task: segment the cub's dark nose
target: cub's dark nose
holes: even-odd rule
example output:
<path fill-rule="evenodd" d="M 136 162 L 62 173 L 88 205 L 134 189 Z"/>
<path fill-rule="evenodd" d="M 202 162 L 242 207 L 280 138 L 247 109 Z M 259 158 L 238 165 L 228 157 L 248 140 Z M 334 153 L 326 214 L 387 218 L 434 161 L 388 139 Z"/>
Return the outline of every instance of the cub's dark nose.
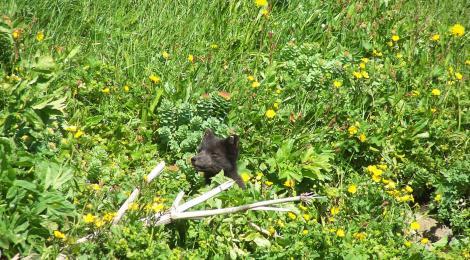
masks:
<path fill-rule="evenodd" d="M 196 160 L 196 159 L 195 155 L 194 157 L 191 157 L 191 163 L 194 164 Z"/>

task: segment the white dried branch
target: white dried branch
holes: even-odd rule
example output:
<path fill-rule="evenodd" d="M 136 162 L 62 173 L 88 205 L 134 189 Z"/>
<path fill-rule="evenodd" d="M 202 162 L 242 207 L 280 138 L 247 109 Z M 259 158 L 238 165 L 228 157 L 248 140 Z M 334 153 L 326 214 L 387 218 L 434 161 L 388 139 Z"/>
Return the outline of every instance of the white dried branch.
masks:
<path fill-rule="evenodd" d="M 79 239 L 74 243 L 78 244 L 83 243 L 91 239 L 99 233 L 96 230 L 95 232 Z"/>
<path fill-rule="evenodd" d="M 173 219 L 177 219 L 198 218 L 223 214 L 227 214 L 234 213 L 251 209 L 259 207 L 288 202 L 301 201 L 299 200 L 305 201 L 304 200 L 308 201 L 315 198 L 322 198 L 324 197 L 306 194 L 306 195 L 277 199 L 264 201 L 233 207 L 218 209 L 208 210 L 204 210 L 188 212 L 180 212 L 173 217 Z"/>
<path fill-rule="evenodd" d="M 171 222 L 171 216 L 175 215 L 179 212 L 182 212 L 209 199 L 213 197 L 223 191 L 231 187 L 235 183 L 232 179 L 203 194 L 181 205 L 175 207 L 175 205 L 179 203 L 182 198 L 183 197 L 179 198 L 180 194 L 184 194 L 183 190 L 180 192 L 173 203 L 172 208 L 169 212 L 163 214 L 161 213 L 156 213 L 155 215 L 145 218 L 139 219 L 145 222 L 145 225 L 151 225 L 152 221 L 156 220 L 160 221 L 158 225 L 167 224 Z"/>
<path fill-rule="evenodd" d="M 179 212 L 183 212 L 190 208 L 203 202 L 228 189 L 235 183 L 232 179 L 207 192 L 200 196 L 185 203 L 178 207 L 177 211 Z"/>
<path fill-rule="evenodd" d="M 164 225 L 170 223 L 174 220 L 183 219 L 192 219 L 224 214 L 229 214 L 252 209 L 260 207 L 264 207 L 269 205 L 290 202 L 299 201 L 304 201 L 306 202 L 316 198 L 323 198 L 323 196 L 314 196 L 311 194 L 305 194 L 298 196 L 271 200 L 258 202 L 235 207 L 226 208 L 209 210 L 204 210 L 188 212 L 181 212 L 178 207 L 177 210 L 168 212 L 161 214 L 156 215 L 142 220 L 146 222 L 146 225 Z"/>
<path fill-rule="evenodd" d="M 147 175 L 146 182 L 149 183 L 162 172 L 165 166 L 165 162 L 163 161 L 162 161 Z"/>
<path fill-rule="evenodd" d="M 273 211 L 286 212 L 290 212 L 293 210 L 286 208 L 270 207 L 255 207 L 257 208 L 253 208 L 249 210 L 260 211 Z"/>
<path fill-rule="evenodd" d="M 140 192 L 141 191 L 137 188 L 135 188 L 135 189 L 130 195 L 120 208 L 117 213 L 113 220 L 112 225 L 116 225 L 120 220 L 123 216 L 131 203 L 135 200 L 136 200 Z"/>
<path fill-rule="evenodd" d="M 172 207 L 172 209 L 176 210 L 176 208 L 180 205 L 181 201 L 182 200 L 185 193 L 183 192 L 185 191 L 180 191 L 173 202 Z"/>

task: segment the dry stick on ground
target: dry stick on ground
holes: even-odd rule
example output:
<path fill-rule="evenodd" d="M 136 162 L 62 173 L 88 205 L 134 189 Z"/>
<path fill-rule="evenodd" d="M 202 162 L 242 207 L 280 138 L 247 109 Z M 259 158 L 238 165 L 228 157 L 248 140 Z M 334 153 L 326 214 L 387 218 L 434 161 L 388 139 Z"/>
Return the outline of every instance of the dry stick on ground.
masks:
<path fill-rule="evenodd" d="M 130 204 L 137 199 L 140 192 L 140 190 L 138 186 L 130 195 L 127 200 L 123 203 L 113 220 L 112 225 L 116 225 L 121 219 L 129 207 Z M 152 170 L 147 176 L 146 178 L 146 182 L 149 183 L 158 176 L 160 175 L 160 174 L 163 170 L 166 164 L 162 161 L 155 167 Z M 98 232 L 94 232 L 94 233 L 88 235 L 77 240 L 76 243 L 82 243 L 87 241 L 98 234 Z"/>
<path fill-rule="evenodd" d="M 212 190 L 180 206 L 176 205 L 179 203 L 173 203 L 172 209 L 164 213 L 158 213 L 151 217 L 141 219 L 147 225 L 164 225 L 170 223 L 174 220 L 183 219 L 191 219 L 224 214 L 229 214 L 249 210 L 266 210 L 291 211 L 285 208 L 265 207 L 269 205 L 297 201 L 304 201 L 308 202 L 313 199 L 318 198 L 324 198 L 321 196 L 315 196 L 311 193 L 303 194 L 299 196 L 263 201 L 245 205 L 220 209 L 204 210 L 188 212 L 183 212 L 186 210 L 194 206 L 203 202 L 228 188 L 234 184 L 233 180 L 228 182 L 224 183 Z M 181 191 L 177 198 L 181 201 L 182 195 Z"/>

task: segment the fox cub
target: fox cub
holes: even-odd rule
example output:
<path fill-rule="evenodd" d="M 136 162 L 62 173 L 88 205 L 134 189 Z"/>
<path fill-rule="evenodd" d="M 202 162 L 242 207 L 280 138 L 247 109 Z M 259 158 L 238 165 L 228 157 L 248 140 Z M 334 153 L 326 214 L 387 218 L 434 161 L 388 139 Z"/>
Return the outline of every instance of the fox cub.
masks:
<path fill-rule="evenodd" d="M 211 178 L 222 170 L 224 171 L 224 175 L 232 179 L 243 189 L 245 189 L 245 184 L 237 172 L 237 167 L 236 163 L 239 155 L 239 138 L 237 135 L 233 135 L 226 138 L 220 138 L 216 136 L 211 129 L 206 129 L 203 139 L 198 149 L 198 154 L 191 158 L 191 163 L 196 170 L 203 172 L 206 184 L 210 184 Z"/>

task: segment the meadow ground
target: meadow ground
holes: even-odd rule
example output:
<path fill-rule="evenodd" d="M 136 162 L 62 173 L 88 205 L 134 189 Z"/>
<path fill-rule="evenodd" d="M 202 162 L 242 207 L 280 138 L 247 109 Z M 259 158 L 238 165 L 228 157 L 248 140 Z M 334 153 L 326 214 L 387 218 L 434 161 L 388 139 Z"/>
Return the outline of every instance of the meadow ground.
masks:
<path fill-rule="evenodd" d="M 359 0 L 317 1 L 284 0 L 228 1 L 37 0 L 2 0 L 0 6 L 0 249 L 2 256 L 41 254 L 45 258 L 55 257 L 60 253 L 71 257 L 94 258 L 252 258 L 345 258 L 350 259 L 388 258 L 470 259 L 469 223 L 470 165 L 468 148 L 469 114 L 469 49 L 470 7 L 466 0 L 447 1 Z M 248 190 L 233 188 L 195 208 L 200 209 L 232 206 L 312 192 L 326 197 L 310 203 L 289 204 L 291 212 L 257 211 L 181 221 L 164 226 L 144 227 L 139 218 L 168 210 L 179 191 L 185 190 L 185 201 L 227 180 L 217 175 L 210 188 L 203 185 L 203 178 L 192 169 L 189 163 L 207 127 L 224 136 L 235 133 L 242 139 L 239 170 Z M 118 226 L 110 226 L 116 211 L 136 186 L 143 190 Z M 147 175 L 161 160 L 167 163 L 166 171 L 150 184 L 146 184 Z M 92 233 L 98 234 L 88 242 L 77 244 L 78 239 Z M 443 236 L 435 229 L 453 233 Z"/>

